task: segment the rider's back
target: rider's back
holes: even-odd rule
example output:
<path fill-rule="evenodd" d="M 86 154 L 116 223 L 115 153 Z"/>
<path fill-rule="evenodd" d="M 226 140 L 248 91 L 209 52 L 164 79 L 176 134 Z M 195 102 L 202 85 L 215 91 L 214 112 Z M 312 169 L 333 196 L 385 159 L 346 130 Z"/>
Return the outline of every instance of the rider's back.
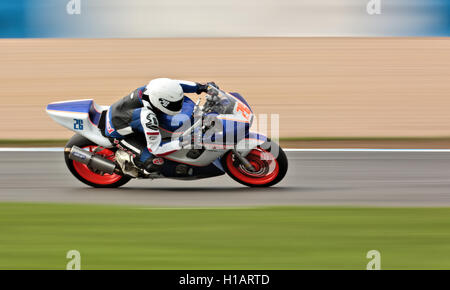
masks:
<path fill-rule="evenodd" d="M 140 87 L 128 95 L 119 100 L 111 105 L 110 109 L 111 113 L 111 120 L 116 129 L 120 129 L 128 126 L 132 119 L 132 114 L 135 109 L 143 107 L 142 98 L 142 93 L 145 87 Z"/>

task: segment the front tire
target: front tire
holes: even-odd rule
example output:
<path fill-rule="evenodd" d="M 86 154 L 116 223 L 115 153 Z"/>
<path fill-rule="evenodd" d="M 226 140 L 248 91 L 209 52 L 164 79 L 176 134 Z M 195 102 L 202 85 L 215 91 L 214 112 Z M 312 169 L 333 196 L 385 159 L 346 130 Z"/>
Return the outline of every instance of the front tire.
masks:
<path fill-rule="evenodd" d="M 73 160 L 69 158 L 69 152 L 64 152 L 65 161 L 67 166 L 70 171 L 77 179 L 86 184 L 93 187 L 98 188 L 116 188 L 121 186 L 125 184 L 131 180 L 131 177 L 117 174 L 107 174 L 101 175 L 94 172 L 84 164 Z M 64 148 L 71 148 L 75 145 L 85 150 L 92 151 L 99 146 L 91 141 L 85 138 L 80 135 L 74 135 L 69 141 Z M 106 148 L 96 153 L 107 159 L 113 160 L 115 152 L 113 148 L 109 149 Z"/>
<path fill-rule="evenodd" d="M 245 168 L 234 155 L 231 151 L 227 152 L 221 159 L 222 165 L 228 175 L 236 181 L 244 185 L 251 187 L 267 187 L 272 186 L 280 182 L 286 174 L 288 167 L 287 157 L 282 148 L 274 142 L 269 141 L 251 150 L 246 157 L 249 162 L 255 167 L 255 171 L 250 171 Z M 277 156 L 274 156 L 275 152 L 279 152 Z"/>

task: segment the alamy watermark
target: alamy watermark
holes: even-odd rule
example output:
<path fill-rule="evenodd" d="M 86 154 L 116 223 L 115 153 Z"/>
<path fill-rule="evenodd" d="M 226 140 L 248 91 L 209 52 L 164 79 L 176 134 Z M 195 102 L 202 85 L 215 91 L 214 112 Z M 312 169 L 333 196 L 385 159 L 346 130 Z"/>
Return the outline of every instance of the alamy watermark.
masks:
<path fill-rule="evenodd" d="M 67 264 L 66 266 L 66 270 L 80 270 L 81 268 L 81 255 L 79 251 L 77 250 L 69 250 L 66 255 L 66 259 L 70 259 Z M 381 270 L 381 255 L 379 251 L 377 250 L 371 250 L 367 252 L 366 257 L 367 259 L 371 260 L 367 263 L 366 270 Z"/>
<path fill-rule="evenodd" d="M 72 15 L 77 15 L 81 14 L 81 0 L 70 0 L 67 4 L 66 6 L 66 10 L 67 14 Z"/>
<path fill-rule="evenodd" d="M 367 2 L 366 10 L 369 15 L 377 15 L 381 14 L 381 0 L 369 0 L 368 4 Z"/>
<path fill-rule="evenodd" d="M 380 270 L 381 268 L 381 255 L 379 251 L 375 250 L 370 250 L 369 252 L 368 250 L 366 257 L 367 259 L 371 259 L 368 263 L 366 267 L 367 270 Z"/>
<path fill-rule="evenodd" d="M 71 250 L 67 252 L 66 257 L 68 259 L 70 259 L 67 264 L 66 266 L 66 270 L 80 270 L 81 268 L 81 255 L 79 251 L 75 250 Z"/>
<path fill-rule="evenodd" d="M 172 118 L 171 125 L 177 128 L 182 121 L 182 125 L 171 135 L 172 141 L 179 139 L 185 143 L 190 144 L 189 148 L 194 149 L 224 150 L 225 149 L 250 150 L 259 145 L 266 144 L 271 148 L 262 148 L 269 151 L 273 156 L 278 157 L 278 146 L 272 146 L 272 142 L 267 142 L 269 137 L 274 143 L 278 143 L 280 134 L 279 114 L 260 114 L 254 115 L 249 119 L 244 121 L 240 119 L 236 120 L 236 115 L 231 114 L 221 115 L 211 114 L 213 115 L 201 116 L 192 120 L 186 115 L 180 114 Z M 261 157 L 265 160 L 265 156 Z"/>

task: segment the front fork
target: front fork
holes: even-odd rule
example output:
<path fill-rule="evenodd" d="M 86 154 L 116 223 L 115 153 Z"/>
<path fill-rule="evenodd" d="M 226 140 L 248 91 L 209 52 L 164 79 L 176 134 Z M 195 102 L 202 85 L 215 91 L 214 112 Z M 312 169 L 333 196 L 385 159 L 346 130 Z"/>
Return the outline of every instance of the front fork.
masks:
<path fill-rule="evenodd" d="M 236 156 L 246 169 L 250 171 L 255 171 L 255 169 L 253 165 L 243 156 L 236 150 L 235 149 L 231 149 L 232 153 Z"/>

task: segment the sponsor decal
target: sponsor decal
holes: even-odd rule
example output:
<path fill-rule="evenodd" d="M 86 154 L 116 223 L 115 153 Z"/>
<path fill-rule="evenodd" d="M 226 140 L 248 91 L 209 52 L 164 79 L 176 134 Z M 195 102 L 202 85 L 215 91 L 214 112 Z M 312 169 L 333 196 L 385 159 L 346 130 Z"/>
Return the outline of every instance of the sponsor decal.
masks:
<path fill-rule="evenodd" d="M 170 103 L 169 101 L 164 99 L 160 99 L 160 102 L 162 106 L 166 108 Z"/>
<path fill-rule="evenodd" d="M 82 160 L 85 160 L 86 158 L 86 156 L 77 152 L 73 152 L 72 154 L 74 154 L 72 155 Z"/>
<path fill-rule="evenodd" d="M 149 121 L 145 124 L 147 128 L 153 131 L 158 131 L 158 120 L 156 115 L 152 112 L 151 112 L 147 114 L 146 119 Z"/>
<path fill-rule="evenodd" d="M 107 119 L 106 123 L 106 127 L 109 134 L 110 134 L 115 130 L 111 127 L 110 123 L 109 112 L 109 110 L 106 115 Z"/>
<path fill-rule="evenodd" d="M 152 163 L 156 165 L 160 165 L 164 164 L 164 159 L 159 157 L 158 158 L 154 158 L 152 162 Z"/>

